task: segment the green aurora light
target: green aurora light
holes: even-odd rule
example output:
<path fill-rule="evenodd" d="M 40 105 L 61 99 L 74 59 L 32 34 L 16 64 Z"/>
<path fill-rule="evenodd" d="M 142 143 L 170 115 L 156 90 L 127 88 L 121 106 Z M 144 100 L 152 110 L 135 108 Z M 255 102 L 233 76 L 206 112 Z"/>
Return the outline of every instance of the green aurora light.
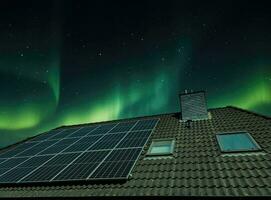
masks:
<path fill-rule="evenodd" d="M 99 8 L 99 4 L 69 1 L 50 1 L 33 5 L 26 2 L 11 12 L 7 8 L 9 4 L 1 6 L 0 57 L 0 132 L 1 136 L 0 147 L 13 143 L 60 126 L 113 120 L 180 111 L 178 94 L 185 89 L 206 90 L 208 106 L 210 108 L 222 107 L 231 105 L 270 116 L 271 112 L 271 61 L 270 48 L 271 36 L 269 12 L 254 12 L 256 8 L 251 4 L 246 12 L 239 13 L 241 8 L 245 9 L 243 4 L 232 7 L 228 2 L 215 9 L 206 3 L 199 4 L 197 9 L 186 7 L 185 3 L 177 1 L 160 6 L 146 4 L 139 17 L 138 10 L 127 5 L 127 10 L 113 3 Z M 142 8 L 142 4 L 135 8 Z M 16 16 L 27 16 L 21 18 Z"/>

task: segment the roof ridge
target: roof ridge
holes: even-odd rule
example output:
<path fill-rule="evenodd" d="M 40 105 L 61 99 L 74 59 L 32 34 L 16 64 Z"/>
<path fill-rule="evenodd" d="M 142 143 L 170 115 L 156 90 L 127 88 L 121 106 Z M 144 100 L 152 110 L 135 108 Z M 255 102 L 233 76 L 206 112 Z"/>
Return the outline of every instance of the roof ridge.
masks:
<path fill-rule="evenodd" d="M 268 120 L 271 120 L 271 116 L 269 116 L 262 114 L 252 111 L 247 110 L 239 107 L 233 106 L 225 106 L 228 108 L 236 109 L 237 110 L 251 114 L 255 115 L 259 117 L 261 117 Z"/>
<path fill-rule="evenodd" d="M 120 121 L 124 121 L 140 119 L 141 118 L 158 117 L 162 115 L 171 115 L 180 113 L 178 112 L 171 112 L 169 113 L 163 113 L 151 115 L 136 116 L 134 117 L 126 118 L 114 119 L 106 121 L 101 121 L 85 123 L 80 124 L 68 125 L 63 125 L 53 129 L 51 130 L 60 129 L 58 128 L 74 127 L 80 126 L 91 125 L 103 123 L 112 123 Z"/>

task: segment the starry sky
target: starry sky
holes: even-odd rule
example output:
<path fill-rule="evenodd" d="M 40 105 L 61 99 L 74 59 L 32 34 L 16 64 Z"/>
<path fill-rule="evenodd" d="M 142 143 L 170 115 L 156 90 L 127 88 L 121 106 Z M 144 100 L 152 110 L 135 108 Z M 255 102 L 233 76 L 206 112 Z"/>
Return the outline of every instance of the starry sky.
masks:
<path fill-rule="evenodd" d="M 270 6 L 266 2 L 228 1 L 209 2 L 205 1 L 157 1 L 146 0 L 142 1 L 81 1 L 69 0 L 23 1 L 1 1 L 0 14 L 0 86 L 1 90 L 0 107 L 0 148 L 59 126 L 110 120 L 180 111 L 178 94 L 186 89 L 207 91 L 208 108 L 232 105 L 270 116 L 271 110 L 271 18 Z"/>

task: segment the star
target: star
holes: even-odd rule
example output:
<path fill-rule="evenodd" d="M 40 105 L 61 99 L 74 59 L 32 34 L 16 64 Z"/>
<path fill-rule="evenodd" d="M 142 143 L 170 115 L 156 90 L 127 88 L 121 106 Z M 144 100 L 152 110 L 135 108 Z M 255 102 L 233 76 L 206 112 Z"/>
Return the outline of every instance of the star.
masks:
<path fill-rule="evenodd" d="M 102 53 L 100 52 L 99 51 L 98 56 L 102 56 Z"/>

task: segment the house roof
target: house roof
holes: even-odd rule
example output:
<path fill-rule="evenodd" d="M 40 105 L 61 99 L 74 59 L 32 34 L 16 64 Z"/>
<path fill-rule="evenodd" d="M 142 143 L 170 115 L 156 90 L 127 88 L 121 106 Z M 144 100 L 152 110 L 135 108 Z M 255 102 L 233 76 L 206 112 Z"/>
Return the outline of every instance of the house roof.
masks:
<path fill-rule="evenodd" d="M 25 186 L 8 186 L 0 188 L 0 197 L 28 197 L 51 196 L 116 196 L 123 195 L 128 196 L 137 195 L 171 195 L 194 196 L 254 196 L 271 195 L 271 120 L 268 116 L 263 116 L 234 107 L 225 107 L 223 108 L 209 109 L 210 119 L 191 122 L 191 127 L 187 128 L 184 123 L 179 120 L 179 113 L 174 113 L 143 117 L 141 118 L 148 118 L 159 117 L 160 119 L 153 133 L 144 148 L 144 150 L 132 171 L 132 177 L 124 182 L 115 182 L 93 183 L 85 182 L 80 184 L 71 182 L 64 185 L 38 185 L 33 184 Z M 262 151 L 257 153 L 240 153 L 222 154 L 219 149 L 215 136 L 218 132 L 230 132 L 232 131 L 247 131 L 257 142 L 262 147 Z M 153 159 L 146 159 L 146 154 L 153 139 L 158 139 L 161 138 L 175 138 L 176 141 L 173 156 L 165 158 L 161 157 Z"/>

